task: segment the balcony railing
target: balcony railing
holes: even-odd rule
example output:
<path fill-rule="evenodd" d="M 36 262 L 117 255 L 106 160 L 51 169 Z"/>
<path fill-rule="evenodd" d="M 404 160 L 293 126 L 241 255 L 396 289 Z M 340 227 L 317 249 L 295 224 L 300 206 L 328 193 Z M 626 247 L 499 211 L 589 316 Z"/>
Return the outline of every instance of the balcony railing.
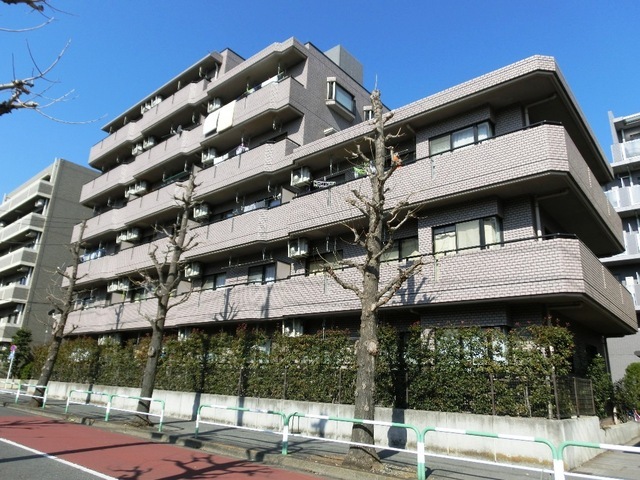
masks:
<path fill-rule="evenodd" d="M 8 212 L 10 212 L 30 199 L 34 199 L 41 196 L 45 197 L 49 197 L 53 191 L 53 187 L 51 183 L 45 180 L 41 180 L 32 184 L 27 188 L 18 192 L 14 195 L 6 199 L 7 200 L 0 205 L 0 217 Z"/>
<path fill-rule="evenodd" d="M 20 265 L 25 265 L 32 266 L 36 263 L 37 253 L 34 249 L 26 248 L 26 247 L 7 254 L 0 257 L 0 272 L 4 271 L 10 268 L 16 267 Z"/>
<path fill-rule="evenodd" d="M 11 303 L 26 302 L 28 297 L 29 287 L 21 285 L 15 284 L 4 286 L 5 287 L 0 287 L 0 304 Z"/>
<path fill-rule="evenodd" d="M 640 208 L 640 185 L 633 185 L 625 187 L 615 187 L 605 192 L 607 197 L 615 209 L 626 209 L 632 207 Z"/>
<path fill-rule="evenodd" d="M 590 251 L 576 238 L 551 237 L 546 240 L 528 239 L 506 243 L 500 248 L 466 252 L 437 259 L 430 255 L 425 255 L 423 269 L 391 299 L 388 306 L 429 305 L 464 301 L 475 302 L 521 300 L 528 297 L 532 302 L 555 298 L 560 294 L 589 298 L 598 305 L 598 312 L 605 311 L 630 326 L 635 322 L 635 313 L 631 297 Z M 176 326 L 187 321 L 191 324 L 230 320 L 239 321 L 333 312 L 358 311 L 359 303 L 355 296 L 324 275 L 298 275 L 263 285 L 252 285 L 240 278 L 242 283 L 228 284 L 218 289 L 195 290 L 188 301 L 172 310 L 167 324 Z M 154 301 L 124 303 L 73 313 L 73 325 L 81 325 L 76 333 L 108 330 L 114 328 L 147 328 L 142 314 L 153 311 Z M 384 263 L 382 271 L 383 280 L 387 280 L 396 272 L 397 262 Z M 354 269 L 344 268 L 340 275 L 347 281 L 354 281 L 360 275 Z M 621 303 L 609 299 L 623 299 Z"/>
<path fill-rule="evenodd" d="M 45 219 L 43 215 L 36 213 L 32 213 L 10 224 L 0 230 L 0 243 L 7 241 L 13 237 L 28 230 L 42 231 L 44 227 Z"/>

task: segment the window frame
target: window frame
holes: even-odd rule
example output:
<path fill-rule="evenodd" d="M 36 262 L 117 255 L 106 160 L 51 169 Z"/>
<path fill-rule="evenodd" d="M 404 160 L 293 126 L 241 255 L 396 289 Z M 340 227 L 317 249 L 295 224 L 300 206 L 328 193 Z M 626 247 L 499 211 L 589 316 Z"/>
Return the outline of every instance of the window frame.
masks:
<path fill-rule="evenodd" d="M 275 261 L 272 263 L 264 264 L 260 265 L 250 266 L 247 273 L 247 285 L 262 285 L 271 284 L 275 283 L 277 270 Z M 254 277 L 257 277 L 256 273 L 260 273 L 260 280 Z M 272 276 L 268 276 L 268 273 L 271 273 L 269 269 L 272 269 Z M 251 279 L 253 269 L 254 280 Z"/>
<path fill-rule="evenodd" d="M 357 112 L 356 98 L 351 92 L 338 82 L 335 77 L 327 77 L 326 98 L 325 104 L 335 112 L 350 122 L 354 120 Z"/>
<path fill-rule="evenodd" d="M 448 152 L 471 145 L 473 145 L 494 137 L 495 133 L 493 123 L 487 119 L 483 121 L 457 129 L 444 134 L 432 137 L 429 140 L 429 156 L 437 155 Z M 454 146 L 454 136 L 460 134 L 473 128 L 473 140 L 468 142 L 461 143 Z M 439 146 L 436 152 L 433 145 L 441 142 L 447 145 L 447 148 L 443 148 Z M 486 133 L 481 133 L 479 132 L 486 127 Z"/>
<path fill-rule="evenodd" d="M 432 227 L 432 243 L 433 253 L 436 258 L 458 254 L 461 251 L 475 251 L 495 248 L 501 246 L 504 241 L 502 223 L 502 219 L 497 215 L 482 217 L 440 226 Z M 460 234 L 464 232 L 459 228 L 473 222 L 477 222 L 478 245 L 472 245 L 460 246 Z M 449 249 L 438 250 L 437 244 L 438 240 L 438 235 L 450 235 L 454 233 L 455 248 Z M 494 235 L 498 237 L 498 242 L 487 242 L 487 227 L 492 227 Z M 445 243 L 448 239 L 444 237 L 442 239 Z"/>
<path fill-rule="evenodd" d="M 344 259 L 342 249 L 333 251 L 321 253 L 317 253 L 307 258 L 307 261 L 305 267 L 305 276 L 312 276 L 324 274 L 324 265 L 327 263 L 335 267 L 340 267 L 340 262 Z M 318 268 L 314 267 L 318 264 Z"/>
<path fill-rule="evenodd" d="M 419 235 L 413 236 L 394 239 L 393 243 L 389 249 L 382 254 L 381 258 L 381 262 L 402 261 L 407 260 L 413 257 L 420 255 L 419 248 Z M 411 255 L 403 250 L 411 247 Z M 412 249 L 411 242 L 415 242 L 415 248 Z"/>
<path fill-rule="evenodd" d="M 216 290 L 220 289 L 227 288 L 226 281 L 226 271 L 216 273 L 203 276 L 201 290 Z M 207 286 L 207 282 L 211 281 L 211 286 Z M 219 286 L 218 282 L 222 279 L 222 282 Z"/>

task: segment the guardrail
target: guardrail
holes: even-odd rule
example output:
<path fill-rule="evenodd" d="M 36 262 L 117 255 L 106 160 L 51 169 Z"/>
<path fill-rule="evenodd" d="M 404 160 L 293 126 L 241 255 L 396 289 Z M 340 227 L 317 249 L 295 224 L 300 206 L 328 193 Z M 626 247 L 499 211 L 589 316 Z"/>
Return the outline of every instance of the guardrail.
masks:
<path fill-rule="evenodd" d="M 162 432 L 165 408 L 165 401 L 163 400 L 144 397 L 115 394 L 85 390 L 71 389 L 68 395 L 65 410 L 65 414 L 68 413 L 69 404 L 86 405 L 106 409 L 104 421 L 109 422 L 110 413 L 114 410 L 117 411 L 132 413 L 149 417 L 159 417 L 158 431 Z M 132 400 L 155 402 L 161 404 L 161 409 L 160 414 L 141 412 L 135 410 L 116 407 L 113 406 L 113 398 L 133 399 Z M 92 395 L 103 397 L 108 397 L 107 404 L 99 404 L 91 403 L 90 399 Z M 87 400 L 83 402 L 72 401 L 71 398 L 74 393 L 81 393 L 87 395 Z"/>
<path fill-rule="evenodd" d="M 472 436 L 499 439 L 511 440 L 534 443 L 540 443 L 549 447 L 552 454 L 554 473 L 554 480 L 564 480 L 564 465 L 558 449 L 549 441 L 545 439 L 537 437 L 506 434 L 468 430 L 448 428 L 438 427 L 427 427 L 422 431 L 424 438 L 430 432 L 434 432 Z M 424 472 L 422 477 L 418 476 L 419 480 L 424 480 Z"/>
<path fill-rule="evenodd" d="M 5 393 L 13 395 L 15 394 L 15 403 L 18 403 L 20 396 L 25 396 L 33 398 L 41 399 L 43 400 L 42 407 L 44 409 L 46 405 L 48 387 L 43 385 L 29 384 L 30 383 L 24 384 L 20 381 L 3 381 L 5 389 L 0 389 L 0 393 Z M 36 389 L 40 389 L 43 390 L 43 394 L 41 395 L 36 394 Z M 15 388 L 7 389 L 7 384 L 11 385 L 17 387 Z M 30 394 L 28 392 L 30 388 L 34 388 L 34 392 Z M 26 391 L 22 392 L 23 387 Z"/>
<path fill-rule="evenodd" d="M 229 424 L 209 421 L 203 421 L 201 413 L 204 408 L 235 411 L 262 414 L 275 415 L 280 417 L 283 422 L 282 426 L 283 444 L 283 455 L 286 455 L 286 448 L 288 433 L 288 418 L 283 412 L 272 410 L 254 409 L 242 407 L 233 407 L 221 405 L 202 404 L 198 409 L 196 420 L 195 437 L 198 437 L 200 424 L 204 424 L 224 426 L 229 426 Z M 279 435 L 281 431 L 276 431 L 265 429 L 259 429 L 250 427 L 238 426 L 234 426 L 235 428 L 274 434 Z"/>
<path fill-rule="evenodd" d="M 344 422 L 355 424 L 376 425 L 389 427 L 402 428 L 413 431 L 416 435 L 417 447 L 416 451 L 391 447 L 384 447 L 385 449 L 412 453 L 417 454 L 417 476 L 419 480 L 425 480 L 425 460 L 424 437 L 424 433 L 414 426 L 409 424 L 342 417 L 334 417 L 325 415 L 311 414 L 303 414 L 295 412 L 287 416 L 283 433 L 283 448 L 282 455 L 288 454 L 288 438 L 285 437 L 285 431 L 288 435 L 289 428 L 289 424 L 292 418 L 310 418 L 328 421 Z M 321 438 L 313 436 L 300 434 L 291 434 L 291 436 L 314 439 L 365 447 L 375 448 L 375 445 L 366 444 L 355 442 Z"/>
<path fill-rule="evenodd" d="M 200 424 L 218 425 L 282 435 L 282 455 L 288 455 L 289 437 L 298 437 L 343 444 L 411 453 L 417 456 L 416 475 L 418 480 L 426 480 L 426 440 L 428 433 L 433 432 L 489 438 L 541 444 L 549 448 L 554 470 L 497 464 L 507 467 L 551 473 L 554 480 L 565 480 L 565 472 L 563 456 L 564 450 L 570 446 L 616 450 L 634 453 L 640 453 L 640 447 L 632 447 L 606 444 L 566 441 L 558 447 L 549 440 L 539 437 L 438 427 L 427 427 L 422 430 L 411 424 L 329 416 L 317 414 L 305 414 L 296 412 L 289 414 L 280 411 L 233 407 L 222 405 L 201 405 L 198 410 L 194 436 L 198 437 Z M 296 418 L 306 418 L 356 424 L 376 425 L 391 428 L 402 428 L 413 431 L 416 436 L 416 450 L 374 445 L 335 439 L 323 438 L 311 435 L 290 433 L 291 421 Z M 283 420 L 282 430 L 278 431 L 233 425 L 227 423 L 206 421 L 202 420 L 202 411 L 206 408 L 218 409 L 280 416 Z"/>
<path fill-rule="evenodd" d="M 640 454 L 640 447 L 628 446 L 624 445 L 606 444 L 585 442 L 573 441 L 566 441 L 562 443 L 558 449 L 558 464 L 561 471 L 555 476 L 555 480 L 564 480 L 564 467 L 563 454 L 567 447 L 578 447 L 619 451 L 634 453 Z"/>

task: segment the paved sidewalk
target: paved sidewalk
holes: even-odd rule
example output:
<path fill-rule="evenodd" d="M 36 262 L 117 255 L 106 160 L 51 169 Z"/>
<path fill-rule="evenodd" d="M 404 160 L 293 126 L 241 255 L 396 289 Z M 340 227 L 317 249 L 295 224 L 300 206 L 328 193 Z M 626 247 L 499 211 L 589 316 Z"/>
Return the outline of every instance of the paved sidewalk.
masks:
<path fill-rule="evenodd" d="M 143 428 L 127 425 L 133 415 L 112 410 L 109 422 L 104 422 L 105 409 L 82 405 L 70 405 L 69 414 L 64 414 L 65 402 L 53 399 L 49 400 L 45 410 L 26 407 L 29 399 L 20 399 L 19 405 L 14 405 L 9 395 L 0 394 L 0 402 L 6 402 L 4 406 L 27 410 L 33 414 L 58 418 L 64 418 L 68 421 L 82 423 L 160 442 L 180 445 L 205 451 L 321 475 L 327 478 L 350 480 L 361 480 L 364 473 L 340 467 L 340 463 L 348 447 L 342 444 L 293 436 L 289 438 L 289 455 L 281 455 L 282 436 L 228 426 L 201 425 L 199 436 L 195 438 L 195 421 L 172 418 L 165 418 L 162 434 L 158 432 L 158 428 Z M 550 470 L 543 471 L 500 464 L 427 455 L 427 480 L 475 479 L 509 480 L 523 478 L 554 479 Z M 640 480 L 640 454 L 617 452 L 606 452 L 583 465 L 574 472 L 584 474 L 575 476 L 567 472 L 566 478 L 612 478 L 628 480 Z M 416 454 L 381 449 L 379 453 L 385 469 L 379 475 L 367 474 L 367 479 L 378 480 L 393 478 L 416 478 Z M 640 447 L 640 438 L 636 440 Z"/>

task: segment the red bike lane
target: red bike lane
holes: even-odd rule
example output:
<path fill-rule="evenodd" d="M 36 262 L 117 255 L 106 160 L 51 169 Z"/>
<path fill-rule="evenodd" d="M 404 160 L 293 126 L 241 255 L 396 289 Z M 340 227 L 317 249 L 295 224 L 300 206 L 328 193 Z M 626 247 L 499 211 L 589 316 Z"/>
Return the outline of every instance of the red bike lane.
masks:
<path fill-rule="evenodd" d="M 0 439 L 5 439 L 30 448 L 118 479 L 154 480 L 203 479 L 223 478 L 228 479 L 245 479 L 312 480 L 320 477 L 283 470 L 260 464 L 206 453 L 177 446 L 157 443 L 121 434 L 82 425 L 78 425 L 36 416 L 0 416 Z"/>

